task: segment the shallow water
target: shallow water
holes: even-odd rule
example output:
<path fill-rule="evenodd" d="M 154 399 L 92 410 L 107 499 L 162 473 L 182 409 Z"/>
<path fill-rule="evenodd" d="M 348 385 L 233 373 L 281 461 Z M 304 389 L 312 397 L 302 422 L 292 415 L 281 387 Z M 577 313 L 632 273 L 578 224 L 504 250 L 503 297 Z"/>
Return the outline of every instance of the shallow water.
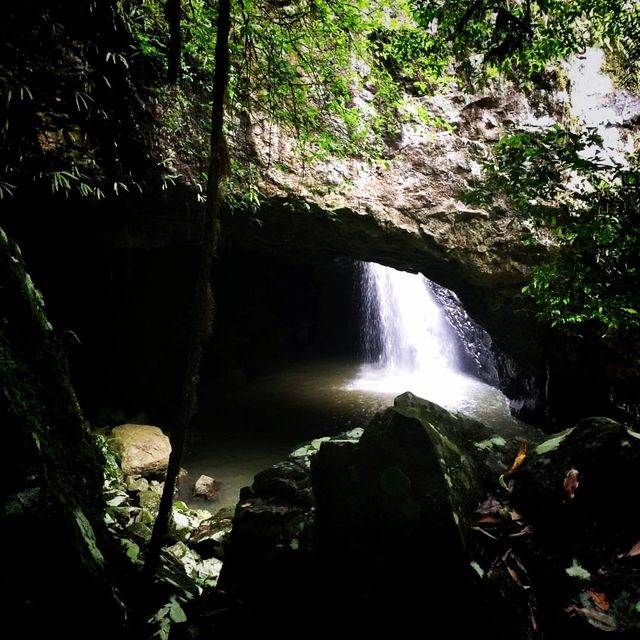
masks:
<path fill-rule="evenodd" d="M 314 359 L 283 366 L 269 375 L 254 381 L 222 401 L 206 397 L 198 420 L 200 436 L 191 444 L 183 464 L 190 474 L 182 483 L 182 497 L 195 506 L 215 509 L 236 504 L 241 487 L 251 484 L 256 473 L 283 459 L 299 444 L 316 437 L 338 433 L 359 426 L 364 427 L 375 413 L 393 404 L 393 398 L 405 391 L 411 391 L 453 411 L 459 411 L 497 428 L 506 435 L 516 435 L 523 426 L 509 414 L 508 401 L 502 393 L 474 378 L 457 374 L 445 374 L 421 380 L 401 375 L 395 376 L 375 365 L 362 365 L 344 360 Z M 189 493 L 193 481 L 202 473 L 215 477 L 220 486 L 220 500 L 214 503 L 191 499 Z"/>

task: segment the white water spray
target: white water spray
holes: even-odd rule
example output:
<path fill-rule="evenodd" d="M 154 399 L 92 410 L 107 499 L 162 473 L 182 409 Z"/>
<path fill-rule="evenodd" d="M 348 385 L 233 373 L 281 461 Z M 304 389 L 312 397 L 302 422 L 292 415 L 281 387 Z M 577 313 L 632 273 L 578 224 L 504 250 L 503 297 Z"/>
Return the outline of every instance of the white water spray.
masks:
<path fill-rule="evenodd" d="M 362 273 L 365 313 L 363 332 L 364 347 L 368 359 L 377 362 L 389 375 L 422 378 L 430 378 L 457 371 L 458 367 L 457 348 L 457 337 L 445 318 L 444 313 L 434 296 L 426 279 L 420 274 L 411 274 L 373 263 L 364 263 L 362 267 Z"/>
<path fill-rule="evenodd" d="M 482 382 L 461 372 L 459 338 L 447 320 L 443 308 L 432 292 L 429 281 L 421 275 L 404 272 L 373 263 L 361 263 L 364 314 L 363 339 L 367 362 L 361 366 L 356 378 L 347 387 L 356 390 L 393 395 L 408 391 L 452 409 L 462 410 L 474 402 L 472 388 L 487 387 Z"/>

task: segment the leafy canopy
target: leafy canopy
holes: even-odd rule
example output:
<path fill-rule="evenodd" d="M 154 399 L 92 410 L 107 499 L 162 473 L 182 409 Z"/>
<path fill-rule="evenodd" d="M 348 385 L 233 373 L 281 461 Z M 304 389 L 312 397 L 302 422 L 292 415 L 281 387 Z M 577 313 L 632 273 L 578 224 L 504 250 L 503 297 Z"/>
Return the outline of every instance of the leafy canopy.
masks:
<path fill-rule="evenodd" d="M 629 167 L 613 162 L 602 155 L 600 138 L 594 130 L 572 132 L 557 125 L 540 132 L 519 131 L 504 137 L 495 146 L 492 157 L 486 164 L 483 180 L 467 197 L 474 203 L 488 203 L 496 193 L 505 195 L 514 209 L 534 223 L 553 230 L 559 248 L 551 260 L 534 271 L 532 281 L 525 289 L 539 304 L 540 314 L 545 320 L 570 332 L 578 332 L 591 325 L 608 335 L 640 325 L 640 291 L 638 287 L 640 272 L 640 169 L 636 159 Z"/>
<path fill-rule="evenodd" d="M 606 49 L 610 69 L 622 85 L 638 88 L 640 49 L 640 3 L 623 0 L 406 0 L 397 3 L 390 0 L 238 0 L 234 5 L 229 106 L 233 115 L 231 137 L 251 142 L 251 127 L 257 119 L 291 133 L 301 155 L 307 161 L 322 155 L 384 155 L 385 145 L 401 128 L 403 101 L 409 96 L 429 95 L 449 81 L 476 87 L 497 74 L 522 85 L 544 72 L 550 65 L 596 43 Z M 499 142 L 472 199 L 489 201 L 495 192 L 505 194 L 516 211 L 536 225 L 550 227 L 560 248 L 545 265 L 536 270 L 527 291 L 540 303 L 540 314 L 551 323 L 575 332 L 591 324 L 608 333 L 638 325 L 640 305 L 636 286 L 639 250 L 637 167 L 611 166 L 585 151 L 599 146 L 596 132 L 554 127 L 540 133 L 515 132 Z M 183 78 L 198 78 L 194 70 L 210 65 L 213 10 L 204 0 L 192 0 L 185 15 L 186 28 Z M 245 184 L 243 201 L 251 207 L 259 204 L 258 173 L 249 142 L 246 156 L 235 162 L 236 185 Z M 156 55 L 163 47 L 140 36 L 141 46 Z M 161 19 L 158 1 L 145 0 L 139 6 L 153 6 L 157 20 Z M 368 95 L 368 103 L 356 98 Z"/>
<path fill-rule="evenodd" d="M 432 55 L 456 61 L 458 74 L 479 82 L 488 69 L 492 68 L 518 82 L 528 81 L 532 75 L 543 73 L 548 64 L 565 58 L 590 46 L 599 45 L 616 54 L 622 83 L 638 87 L 640 48 L 640 3 L 630 0 L 413 0 L 414 14 L 419 25 L 436 36 L 426 43 Z"/>

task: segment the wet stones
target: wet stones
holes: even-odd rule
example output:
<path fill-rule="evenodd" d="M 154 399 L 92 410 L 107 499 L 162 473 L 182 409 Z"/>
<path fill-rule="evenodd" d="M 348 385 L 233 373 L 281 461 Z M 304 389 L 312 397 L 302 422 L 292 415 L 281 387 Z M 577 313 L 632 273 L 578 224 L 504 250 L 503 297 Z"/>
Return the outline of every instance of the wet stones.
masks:
<path fill-rule="evenodd" d="M 195 498 L 199 497 L 211 501 L 216 501 L 219 497 L 219 489 L 215 479 L 206 475 L 201 475 L 194 484 L 192 496 Z"/>

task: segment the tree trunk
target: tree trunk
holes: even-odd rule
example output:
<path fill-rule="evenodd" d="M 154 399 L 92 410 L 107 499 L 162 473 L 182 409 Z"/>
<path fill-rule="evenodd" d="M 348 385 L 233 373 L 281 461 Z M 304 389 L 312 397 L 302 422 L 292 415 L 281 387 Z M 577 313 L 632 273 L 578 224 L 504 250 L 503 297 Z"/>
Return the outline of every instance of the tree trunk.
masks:
<path fill-rule="evenodd" d="M 212 126 L 208 180 L 203 235 L 200 252 L 200 259 L 194 293 L 192 329 L 193 341 L 187 361 L 180 408 L 177 423 L 171 433 L 172 452 L 170 458 L 162 497 L 152 536 L 147 551 L 143 575 L 143 582 L 151 580 L 156 570 L 162 545 L 165 537 L 170 517 L 174 488 L 180 466 L 189 425 L 195 410 L 198 380 L 203 344 L 210 334 L 210 310 L 212 299 L 210 288 L 210 271 L 219 236 L 219 213 L 221 204 L 220 183 L 228 171 L 229 158 L 223 130 L 224 114 L 224 98 L 228 79 L 229 63 L 228 41 L 230 28 L 230 0 L 219 0 L 219 4 L 212 99 L 213 103 L 211 120 Z"/>
<path fill-rule="evenodd" d="M 167 81 L 173 84 L 177 83 L 180 75 L 181 49 L 181 19 L 182 15 L 181 0 L 167 0 L 165 7 L 165 13 L 169 26 L 170 38 L 168 50 L 168 58 Z"/>

